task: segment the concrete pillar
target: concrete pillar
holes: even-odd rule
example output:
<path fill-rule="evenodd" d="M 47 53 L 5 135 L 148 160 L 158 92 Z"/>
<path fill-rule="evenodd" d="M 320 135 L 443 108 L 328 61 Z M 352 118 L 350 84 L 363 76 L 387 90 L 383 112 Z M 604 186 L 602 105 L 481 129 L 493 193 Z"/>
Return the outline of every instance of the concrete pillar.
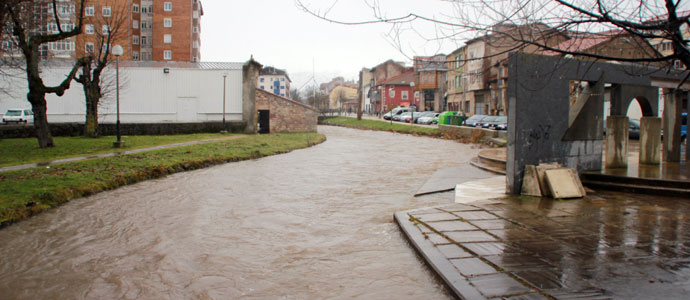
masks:
<path fill-rule="evenodd" d="M 661 129 L 661 118 L 655 117 L 643 117 L 640 122 L 640 142 L 639 163 L 642 164 L 656 165 L 660 164 L 661 138 L 660 139 Z"/>
<path fill-rule="evenodd" d="M 255 134 L 257 130 L 257 125 L 258 113 L 256 109 L 256 85 L 259 72 L 263 66 L 252 58 L 244 64 L 243 69 L 242 99 L 243 107 L 242 117 L 246 124 L 245 133 L 251 134 Z"/>
<path fill-rule="evenodd" d="M 681 133 L 680 131 L 681 127 L 681 114 L 683 97 L 685 93 L 681 90 L 669 89 L 665 89 L 664 98 L 663 125 L 663 129 L 664 135 L 663 140 L 663 158 L 665 162 L 679 162 L 681 157 L 681 149 L 680 145 Z"/>
<path fill-rule="evenodd" d="M 610 116 L 607 118 L 606 129 L 606 168 L 627 168 L 628 145 L 629 131 L 628 133 L 629 123 L 629 119 L 625 116 Z"/>

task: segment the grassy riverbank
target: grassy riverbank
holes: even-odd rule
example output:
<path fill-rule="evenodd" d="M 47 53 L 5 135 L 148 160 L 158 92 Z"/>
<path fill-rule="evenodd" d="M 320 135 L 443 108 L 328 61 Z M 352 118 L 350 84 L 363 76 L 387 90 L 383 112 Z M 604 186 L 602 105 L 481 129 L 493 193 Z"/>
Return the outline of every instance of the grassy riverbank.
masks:
<path fill-rule="evenodd" d="M 357 120 L 356 118 L 346 117 L 336 117 L 323 120 L 323 124 L 330 125 L 341 126 L 350 128 L 372 130 L 412 134 L 431 136 L 439 136 L 441 135 L 438 129 L 436 128 L 423 127 L 397 123 L 395 121 L 392 125 L 389 121 L 365 120 L 367 119 Z"/>
<path fill-rule="evenodd" d="M 0 227 L 52 208 L 73 199 L 149 179 L 157 178 L 173 173 L 201 168 L 216 164 L 258 158 L 308 147 L 325 141 L 325 136 L 315 133 L 255 135 L 227 140 L 112 157 L 96 159 L 17 171 L 0 173 Z"/>
<path fill-rule="evenodd" d="M 0 140 L 0 167 L 23 164 L 44 162 L 59 159 L 81 156 L 85 156 L 113 152 L 113 142 L 117 139 L 111 135 L 97 138 L 77 137 L 54 137 L 56 147 L 41 150 L 38 146 L 35 138 L 6 139 Z M 118 151 L 124 151 L 157 146 L 161 145 L 227 137 L 230 136 L 217 133 L 204 133 L 202 134 L 168 135 L 152 136 L 128 136 L 123 138 L 127 145 Z"/>

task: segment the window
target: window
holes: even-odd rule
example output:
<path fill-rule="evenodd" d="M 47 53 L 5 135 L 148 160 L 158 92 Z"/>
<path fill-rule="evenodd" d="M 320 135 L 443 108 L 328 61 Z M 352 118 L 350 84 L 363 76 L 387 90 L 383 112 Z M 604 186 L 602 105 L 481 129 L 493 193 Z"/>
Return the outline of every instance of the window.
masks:
<path fill-rule="evenodd" d="M 196 41 L 196 39 L 193 43 L 193 47 L 194 49 L 198 49 L 199 47 L 199 41 Z"/>
<path fill-rule="evenodd" d="M 264 79 L 266 79 L 262 77 L 261 79 L 260 77 L 260 82 L 264 82 Z"/>
<path fill-rule="evenodd" d="M 172 34 L 165 34 L 164 37 L 164 43 L 171 43 L 172 38 L 171 35 Z"/>
<path fill-rule="evenodd" d="M 285 78 L 282 78 L 279 80 L 284 82 L 285 80 Z"/>
<path fill-rule="evenodd" d="M 86 24 L 85 27 L 85 33 L 88 34 L 93 34 L 95 33 L 94 26 L 93 24 Z"/>
<path fill-rule="evenodd" d="M 389 91 L 389 95 L 391 98 L 395 97 L 395 90 L 391 88 Z"/>
<path fill-rule="evenodd" d="M 133 4 L 133 13 L 139 13 L 139 5 L 137 4 Z"/>
<path fill-rule="evenodd" d="M 95 52 L 94 49 L 94 43 L 87 42 L 86 44 L 85 42 L 85 52 L 88 53 L 93 54 Z"/>
<path fill-rule="evenodd" d="M 102 9 L 102 13 L 103 17 L 110 17 L 112 15 L 112 11 L 110 6 L 104 6 Z"/>
<path fill-rule="evenodd" d="M 140 41 L 142 46 L 144 46 L 148 45 L 148 37 L 146 36 L 141 36 Z"/>
<path fill-rule="evenodd" d="M 134 51 L 132 55 L 132 60 L 139 60 L 139 52 L 135 51 Z"/>
<path fill-rule="evenodd" d="M 133 20 L 133 29 L 138 29 L 139 27 L 139 21 L 137 20 Z"/>
<path fill-rule="evenodd" d="M 285 86 L 280 86 L 280 89 L 285 89 Z"/>
<path fill-rule="evenodd" d="M 135 35 L 133 37 L 132 44 L 137 45 L 139 44 L 139 36 Z"/>
<path fill-rule="evenodd" d="M 102 25 L 102 34 L 104 35 L 108 35 L 110 33 L 110 29 L 109 25 Z"/>
<path fill-rule="evenodd" d="M 167 60 L 171 60 L 172 58 L 172 54 L 171 50 L 164 50 L 164 59 Z"/>
<path fill-rule="evenodd" d="M 87 6 L 86 8 L 85 6 L 85 10 L 84 12 L 85 16 L 94 16 L 95 12 L 95 10 L 93 6 Z"/>
<path fill-rule="evenodd" d="M 194 12 L 193 10 L 193 17 L 194 19 L 198 19 L 199 17 L 199 12 L 195 10 Z"/>
<path fill-rule="evenodd" d="M 408 91 L 403 91 L 401 92 L 402 100 L 408 100 Z"/>
<path fill-rule="evenodd" d="M 71 42 L 63 40 L 62 41 L 58 41 L 49 43 L 50 50 L 55 51 L 71 51 L 74 47 L 74 42 Z"/>
<path fill-rule="evenodd" d="M 193 33 L 199 33 L 199 28 L 200 27 L 197 26 L 193 27 Z"/>
<path fill-rule="evenodd" d="M 172 27 L 172 19 L 170 18 L 164 18 L 164 27 L 168 28 Z"/>
<path fill-rule="evenodd" d="M 164 2 L 164 11 L 172 11 L 172 2 Z"/>
<path fill-rule="evenodd" d="M 265 87 L 264 86 L 260 86 L 261 89 L 264 90 L 265 90 Z"/>

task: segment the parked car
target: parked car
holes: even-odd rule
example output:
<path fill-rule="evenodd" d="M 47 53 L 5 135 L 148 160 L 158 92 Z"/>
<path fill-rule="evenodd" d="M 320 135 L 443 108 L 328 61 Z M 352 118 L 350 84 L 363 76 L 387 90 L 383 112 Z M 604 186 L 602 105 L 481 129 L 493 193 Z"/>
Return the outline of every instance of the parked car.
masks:
<path fill-rule="evenodd" d="M 405 107 L 399 107 L 392 109 L 392 110 L 385 114 L 383 116 L 385 120 L 391 120 L 392 116 L 393 118 L 394 121 L 396 119 L 394 118 L 396 115 L 398 116 L 403 113 L 409 111 L 409 108 Z"/>
<path fill-rule="evenodd" d="M 5 112 L 2 120 L 4 124 L 8 124 L 13 122 L 16 123 L 33 123 L 33 112 L 29 109 L 10 109 Z"/>
<path fill-rule="evenodd" d="M 433 119 L 438 117 L 439 113 L 431 112 L 424 112 L 422 116 L 417 120 L 417 123 L 421 124 L 425 124 L 428 125 L 433 123 Z"/>
<path fill-rule="evenodd" d="M 687 140 L 687 120 L 688 114 L 686 113 L 682 113 L 681 118 L 681 142 L 683 142 Z"/>
<path fill-rule="evenodd" d="M 465 126 L 468 126 L 475 127 L 477 122 L 482 120 L 484 118 L 488 116 L 480 114 L 476 114 L 472 116 L 465 120 Z"/>
<path fill-rule="evenodd" d="M 488 128 L 490 122 L 494 122 L 499 116 L 486 116 L 486 117 L 475 123 L 475 127 L 482 128 Z"/>
<path fill-rule="evenodd" d="M 431 120 L 433 117 L 435 113 L 426 111 L 427 112 L 420 112 L 418 117 L 416 118 L 415 123 L 422 124 L 430 124 Z M 428 119 L 428 123 L 424 123 L 427 122 L 427 117 L 429 117 Z"/>
<path fill-rule="evenodd" d="M 407 111 L 409 112 L 404 112 L 398 115 L 394 115 L 393 118 L 394 121 L 398 121 L 403 122 L 405 118 L 411 116 L 411 112 Z"/>
<path fill-rule="evenodd" d="M 639 139 L 640 137 L 640 121 L 636 119 L 629 119 L 629 139 Z M 604 119 L 603 124 L 603 134 L 606 135 L 606 119 Z M 661 136 L 663 140 L 663 131 L 662 129 Z"/>
<path fill-rule="evenodd" d="M 507 130 L 507 125 L 508 121 L 507 120 L 507 116 L 499 116 L 495 121 L 491 122 L 490 122 L 488 127 L 489 129 L 498 130 Z"/>
<path fill-rule="evenodd" d="M 403 121 L 407 123 L 415 122 L 418 117 L 420 116 L 421 112 L 411 112 L 410 115 L 407 115 L 403 117 L 401 117 L 401 121 Z"/>

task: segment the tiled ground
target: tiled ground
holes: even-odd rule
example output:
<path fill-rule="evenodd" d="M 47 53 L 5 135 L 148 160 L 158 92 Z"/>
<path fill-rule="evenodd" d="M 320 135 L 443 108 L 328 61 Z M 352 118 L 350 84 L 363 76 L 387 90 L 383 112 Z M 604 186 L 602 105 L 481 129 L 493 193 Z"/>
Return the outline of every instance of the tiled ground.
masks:
<path fill-rule="evenodd" d="M 686 299 L 690 293 L 690 201 L 683 199 L 601 192 L 580 200 L 558 201 L 546 198 L 512 197 L 408 212 L 409 219 L 424 236 L 471 285 L 487 298 L 528 299 L 610 299 Z"/>

